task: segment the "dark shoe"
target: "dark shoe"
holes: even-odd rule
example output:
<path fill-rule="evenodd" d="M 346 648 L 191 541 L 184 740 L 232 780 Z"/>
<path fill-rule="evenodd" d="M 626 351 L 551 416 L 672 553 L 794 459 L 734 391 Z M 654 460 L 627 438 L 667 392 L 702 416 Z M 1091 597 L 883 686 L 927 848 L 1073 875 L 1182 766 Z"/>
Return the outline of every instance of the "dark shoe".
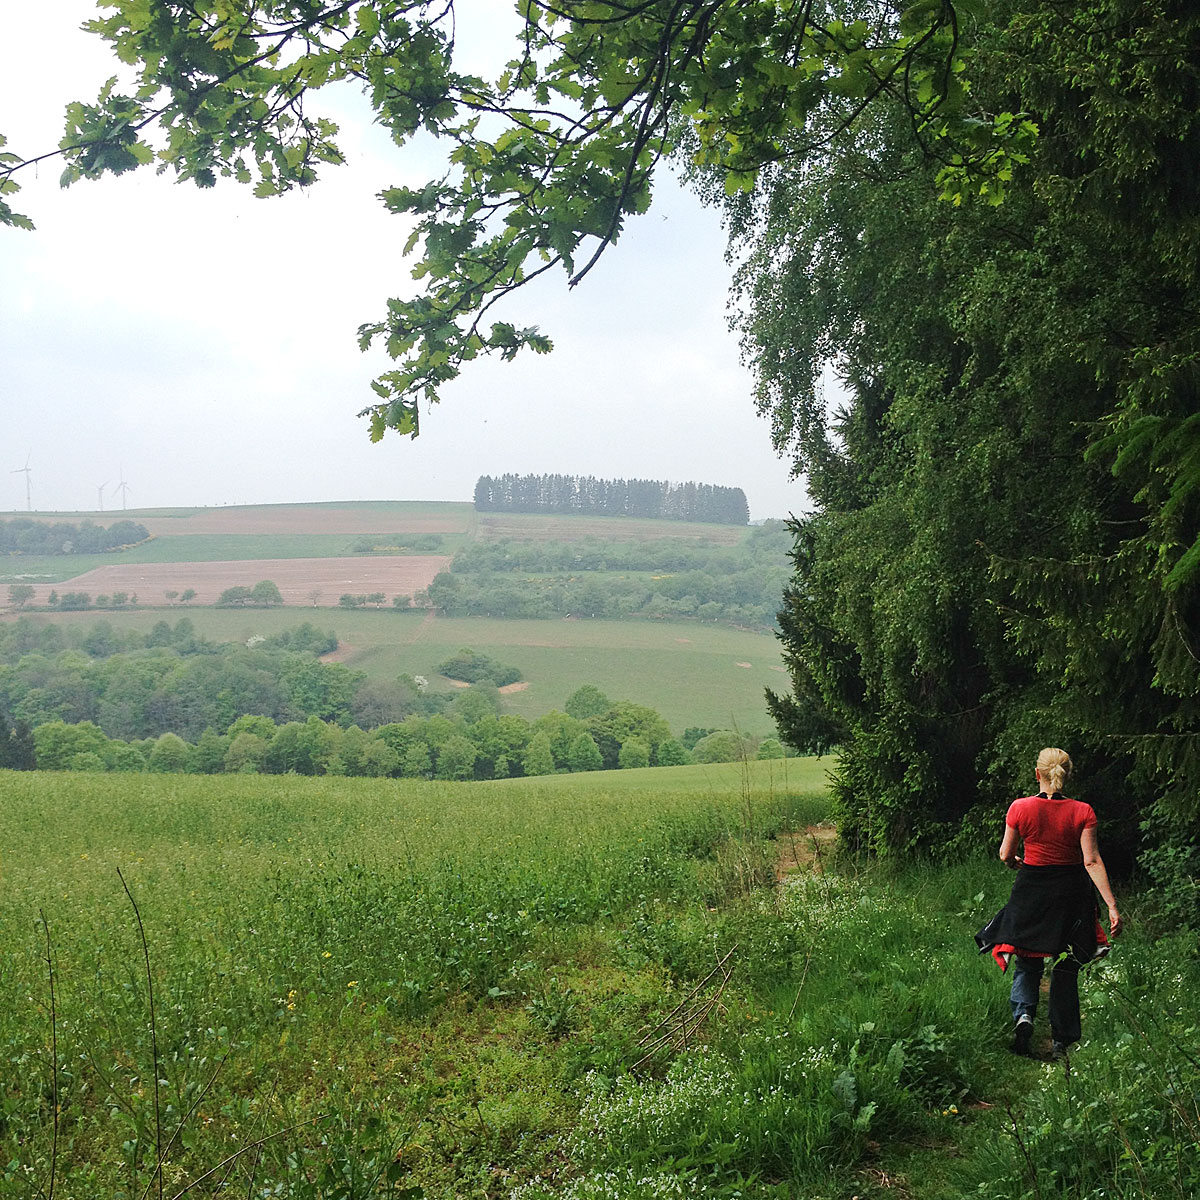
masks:
<path fill-rule="evenodd" d="M 1014 1035 L 1011 1048 L 1013 1053 L 1028 1056 L 1030 1052 L 1034 1026 L 1032 1018 L 1025 1014 L 1018 1018 L 1014 1028 Z"/>
<path fill-rule="evenodd" d="M 1059 1041 L 1053 1041 L 1051 1049 L 1051 1059 L 1055 1061 L 1061 1060 L 1068 1057 L 1068 1045 Z"/>

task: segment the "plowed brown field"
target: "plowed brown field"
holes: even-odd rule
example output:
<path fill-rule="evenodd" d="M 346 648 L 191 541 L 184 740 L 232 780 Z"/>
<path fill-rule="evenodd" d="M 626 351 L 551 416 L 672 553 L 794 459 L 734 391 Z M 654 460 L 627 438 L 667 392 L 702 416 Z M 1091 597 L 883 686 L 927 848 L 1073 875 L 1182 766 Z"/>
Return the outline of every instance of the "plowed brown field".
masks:
<path fill-rule="evenodd" d="M 141 605 L 163 604 L 165 590 L 180 592 L 188 588 L 196 589 L 195 604 L 215 604 L 225 589 L 271 579 L 278 587 L 286 605 L 335 606 L 341 595 L 383 592 L 389 605 L 394 595 L 409 595 L 428 586 L 438 572 L 449 568 L 449 556 L 375 556 L 368 558 L 314 558 L 178 563 L 122 564 L 101 567 L 55 585 L 38 585 L 33 604 L 46 605 L 50 592 L 87 592 L 94 602 L 97 595 L 123 592 L 136 594 Z"/>

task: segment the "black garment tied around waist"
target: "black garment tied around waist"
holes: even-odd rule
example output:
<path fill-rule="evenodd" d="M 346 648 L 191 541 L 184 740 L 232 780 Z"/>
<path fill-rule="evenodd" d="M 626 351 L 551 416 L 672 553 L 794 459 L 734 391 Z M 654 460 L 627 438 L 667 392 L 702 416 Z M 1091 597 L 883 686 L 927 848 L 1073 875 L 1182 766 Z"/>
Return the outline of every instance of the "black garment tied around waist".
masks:
<path fill-rule="evenodd" d="M 1080 964 L 1095 958 L 1097 946 L 1096 929 L 1097 909 L 1091 881 L 1082 863 L 1039 866 L 1021 865 L 1008 902 L 974 937 L 982 953 L 997 945 L 1009 945 L 1025 951 L 1057 956 L 1070 948 Z"/>

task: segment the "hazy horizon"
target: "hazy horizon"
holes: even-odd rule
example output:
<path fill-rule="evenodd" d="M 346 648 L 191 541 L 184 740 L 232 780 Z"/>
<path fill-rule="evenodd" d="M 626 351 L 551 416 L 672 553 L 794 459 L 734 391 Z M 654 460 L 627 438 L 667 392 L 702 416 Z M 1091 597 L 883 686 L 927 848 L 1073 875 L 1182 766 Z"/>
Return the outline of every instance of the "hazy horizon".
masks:
<path fill-rule="evenodd" d="M 385 186 L 423 182 L 439 168 L 432 138 L 397 151 L 355 92 L 344 89 L 312 100 L 339 121 L 347 166 L 328 169 L 313 188 L 268 201 L 224 180 L 207 192 L 146 170 L 59 190 L 55 162 L 23 172 L 15 207 L 33 216 L 36 231 L 0 230 L 0 443 L 0 506 L 25 512 L 24 465 L 30 465 L 33 508 L 41 512 L 110 512 L 118 482 L 128 482 L 127 504 L 141 508 L 320 502 L 351 494 L 370 500 L 410 493 L 441 501 L 468 495 L 481 474 L 564 474 L 699 481 L 744 488 L 754 520 L 803 510 L 805 490 L 771 448 L 769 423 L 754 412 L 753 382 L 725 320 L 730 277 L 720 216 L 663 173 L 651 212 L 634 220 L 584 284 L 569 292 L 564 278 L 543 277 L 505 308 L 506 319 L 539 325 L 556 343 L 551 356 L 471 363 L 432 411 L 422 403 L 422 434 L 412 441 L 391 434 L 374 446 L 356 413 L 374 399 L 369 380 L 392 365 L 382 352 L 358 352 L 356 327 L 379 316 L 389 296 L 412 293 L 411 260 L 401 256 L 409 222 L 386 213 L 375 196 Z M 106 77 L 121 70 L 102 41 L 76 28 L 95 9 L 83 0 L 14 11 L 14 45 L 54 44 L 52 61 L 11 54 L 0 77 L 0 127 L 11 151 L 32 156 L 57 143 L 66 101 L 91 98 Z M 459 34 L 465 53 L 495 52 L 497 15 L 486 4 L 463 5 Z"/>
<path fill-rule="evenodd" d="M 314 96 L 312 105 L 339 121 L 347 166 L 325 170 L 317 186 L 265 201 L 226 180 L 206 192 L 148 169 L 60 190 L 55 161 L 22 172 L 14 206 L 33 217 L 36 231 L 0 230 L 0 481 L 0 506 L 25 512 L 27 462 L 36 512 L 113 512 L 118 482 L 127 481 L 127 505 L 147 508 L 314 502 L 414 494 L 440 501 L 471 494 L 478 475 L 508 473 L 689 480 L 744 488 L 753 519 L 787 516 L 806 507 L 805 490 L 771 448 L 769 423 L 754 412 L 753 381 L 725 319 L 730 277 L 720 216 L 663 173 L 650 212 L 634 219 L 584 284 L 569 292 L 565 278 L 542 277 L 505 307 L 505 319 L 539 326 L 556 344 L 551 356 L 470 363 L 436 409 L 421 405 L 422 433 L 414 442 L 391 434 L 374 446 L 356 413 L 375 399 L 368 383 L 392 364 L 382 352 L 359 353 L 355 330 L 382 313 L 388 296 L 412 294 L 411 261 L 401 254 L 410 222 L 386 213 L 375 195 L 386 186 L 422 183 L 440 170 L 441 148 L 430 138 L 397 150 L 353 89 Z M 107 76 L 124 71 L 101 40 L 77 29 L 96 9 L 84 0 L 63 0 L 52 6 L 17 6 L 8 46 L 53 45 L 52 59 L 10 52 L 0 75 L 0 127 L 10 151 L 32 157 L 57 144 L 66 102 L 92 99 Z M 513 19 L 485 3 L 462 3 L 458 42 L 472 61 L 504 49 L 498 22 Z"/>
<path fill-rule="evenodd" d="M 473 505 L 473 499 L 439 499 L 404 497 L 374 497 L 376 498 L 309 500 L 265 500 L 242 504 L 230 503 L 208 504 L 161 504 L 124 508 L 86 509 L 14 509 L 0 510 L 0 521 L 23 517 L 34 518 L 59 518 L 66 517 L 122 519 L 135 517 L 141 514 L 158 514 L 165 512 L 235 508 L 313 507 L 326 506 L 411 504 L 416 505 Z M 629 520 L 657 519 L 683 525 L 694 524 L 719 524 L 714 522 L 683 521 L 666 518 L 644 518 L 630 517 Z M 604 519 L 601 514 L 566 514 L 556 513 L 549 515 L 560 516 L 580 515 L 589 520 Z M 710 482 L 705 480 L 672 480 L 671 483 L 690 482 L 704 484 Z M 772 518 L 757 518 L 752 515 L 750 525 L 759 524 Z M 611 519 L 620 520 L 623 515 L 614 515 Z"/>

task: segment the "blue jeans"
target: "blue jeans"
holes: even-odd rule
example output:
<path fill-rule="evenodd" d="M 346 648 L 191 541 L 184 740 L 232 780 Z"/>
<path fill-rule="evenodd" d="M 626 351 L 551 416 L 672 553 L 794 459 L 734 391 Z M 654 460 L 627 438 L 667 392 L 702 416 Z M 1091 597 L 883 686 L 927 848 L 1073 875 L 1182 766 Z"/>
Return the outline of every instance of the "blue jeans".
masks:
<path fill-rule="evenodd" d="M 1055 963 L 1051 975 L 1049 1013 L 1053 1041 L 1068 1045 L 1080 1041 L 1081 1031 L 1078 986 L 1078 975 L 1081 963 L 1069 952 Z M 1021 1016 L 1035 1017 L 1038 1004 L 1040 984 L 1043 976 L 1045 959 L 1014 956 L 1012 962 L 1014 972 L 1010 1000 L 1014 1022 Z"/>

